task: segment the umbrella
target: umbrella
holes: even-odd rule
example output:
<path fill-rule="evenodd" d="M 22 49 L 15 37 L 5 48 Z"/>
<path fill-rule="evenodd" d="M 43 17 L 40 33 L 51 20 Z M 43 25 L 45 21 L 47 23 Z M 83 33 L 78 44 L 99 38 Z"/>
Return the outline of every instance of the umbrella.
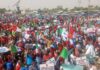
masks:
<path fill-rule="evenodd" d="M 6 47 L 0 47 L 0 53 L 4 53 L 9 51 L 10 50 Z"/>

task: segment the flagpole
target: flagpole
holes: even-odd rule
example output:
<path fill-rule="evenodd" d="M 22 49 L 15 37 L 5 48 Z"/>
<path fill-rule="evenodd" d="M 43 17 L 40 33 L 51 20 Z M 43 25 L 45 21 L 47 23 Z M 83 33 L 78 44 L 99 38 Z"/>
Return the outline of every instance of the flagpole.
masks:
<path fill-rule="evenodd" d="M 58 57 L 54 64 L 56 65 L 58 60 L 59 60 L 60 56 L 58 56 Z"/>

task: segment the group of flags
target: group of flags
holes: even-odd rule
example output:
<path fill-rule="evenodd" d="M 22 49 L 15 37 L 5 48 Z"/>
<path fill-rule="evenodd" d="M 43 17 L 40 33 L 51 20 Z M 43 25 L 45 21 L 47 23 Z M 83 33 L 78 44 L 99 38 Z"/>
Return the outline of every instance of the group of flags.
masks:
<path fill-rule="evenodd" d="M 12 35 L 15 35 L 15 33 L 17 29 L 18 26 L 14 24 L 8 26 L 8 24 L 2 24 L 2 27 L 5 29 L 10 31 L 11 33 L 12 31 Z M 72 39 L 75 32 L 75 30 L 72 25 L 73 24 L 70 24 L 66 27 L 70 28 L 68 30 L 68 38 Z M 64 58 L 64 59 L 68 57 L 68 50 L 65 48 L 64 47 L 60 55 L 60 56 Z M 58 25 L 54 25 L 56 26 L 52 26 L 54 27 L 54 31 L 58 31 L 59 34 L 62 34 L 63 30 L 63 28 L 62 27 L 58 28 Z M 12 52 L 15 53 L 19 50 L 18 49 L 16 46 L 12 46 L 11 49 Z M 38 30 L 36 33 L 36 36 L 39 35 Z M 22 25 L 22 29 L 25 29 L 24 26 L 25 25 Z M 76 18 L 75 17 L 74 24 L 76 22 Z M 78 25 L 79 30 L 80 29 L 80 25 Z M 36 48 L 38 48 L 38 45 L 36 45 Z M 71 21 L 69 23 L 72 21 L 70 20 L 67 21 Z M 33 23 L 32 24 L 34 27 Z M 51 30 L 53 30 L 52 28 Z M 66 36 L 67 36 L 67 35 L 66 34 Z"/>

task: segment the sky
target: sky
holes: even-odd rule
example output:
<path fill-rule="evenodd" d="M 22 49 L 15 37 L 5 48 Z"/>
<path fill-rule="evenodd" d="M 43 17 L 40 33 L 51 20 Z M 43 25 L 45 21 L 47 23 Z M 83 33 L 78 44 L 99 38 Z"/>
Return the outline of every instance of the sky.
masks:
<path fill-rule="evenodd" d="M 58 6 L 63 6 L 65 8 L 70 8 L 68 9 L 72 8 L 76 6 L 77 7 L 78 6 L 87 7 L 89 4 L 88 0 L 80 0 L 81 1 L 80 5 L 78 1 L 80 1 L 78 0 L 21 0 L 20 5 L 21 9 L 27 9 L 28 8 L 33 9 L 37 9 L 50 8 L 54 8 Z M 5 8 L 10 9 L 8 8 L 12 9 L 15 9 L 16 6 L 14 4 L 19 0 L 0 0 L 0 8 Z M 90 4 L 91 5 L 97 6 L 96 5 L 100 6 L 100 0 L 89 0 L 91 1 Z"/>

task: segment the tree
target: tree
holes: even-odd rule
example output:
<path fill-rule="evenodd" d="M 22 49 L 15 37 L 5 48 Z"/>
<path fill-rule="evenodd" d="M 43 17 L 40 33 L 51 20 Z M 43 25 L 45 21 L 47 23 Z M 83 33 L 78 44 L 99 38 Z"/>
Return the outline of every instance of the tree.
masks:
<path fill-rule="evenodd" d="M 57 6 L 56 10 L 57 8 L 57 11 L 62 11 L 63 9 L 63 7 L 61 6 Z"/>
<path fill-rule="evenodd" d="M 63 9 L 64 12 L 67 12 L 68 10 L 68 8 Z"/>
<path fill-rule="evenodd" d="M 69 11 L 71 11 L 71 12 L 75 11 L 79 11 L 83 9 L 80 7 L 75 7 Z"/>
<path fill-rule="evenodd" d="M 97 10 L 100 10 L 100 7 L 99 6 L 95 6 L 96 11 Z"/>
<path fill-rule="evenodd" d="M 0 12 L 1 14 L 6 12 L 7 10 L 4 8 L 0 8 Z"/>

